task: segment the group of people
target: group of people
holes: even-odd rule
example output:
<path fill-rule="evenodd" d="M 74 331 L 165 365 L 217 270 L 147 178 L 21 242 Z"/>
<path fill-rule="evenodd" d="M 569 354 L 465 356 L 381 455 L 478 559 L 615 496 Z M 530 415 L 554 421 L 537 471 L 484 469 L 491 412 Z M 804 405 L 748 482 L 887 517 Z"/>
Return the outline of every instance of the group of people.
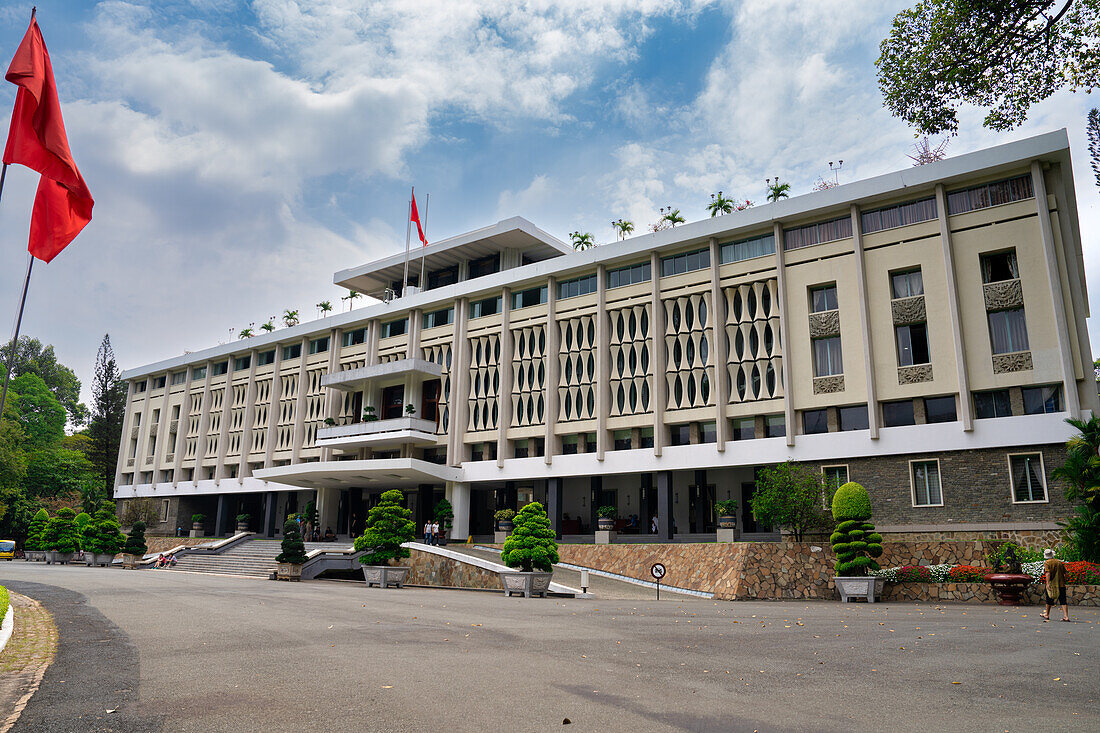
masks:
<path fill-rule="evenodd" d="M 161 553 L 156 561 L 154 565 L 154 569 L 160 569 L 169 568 L 175 565 L 177 561 L 174 553 Z"/>
<path fill-rule="evenodd" d="M 440 526 L 438 521 L 430 521 L 425 523 L 423 528 L 424 542 L 425 544 L 434 545 L 440 545 Z"/>

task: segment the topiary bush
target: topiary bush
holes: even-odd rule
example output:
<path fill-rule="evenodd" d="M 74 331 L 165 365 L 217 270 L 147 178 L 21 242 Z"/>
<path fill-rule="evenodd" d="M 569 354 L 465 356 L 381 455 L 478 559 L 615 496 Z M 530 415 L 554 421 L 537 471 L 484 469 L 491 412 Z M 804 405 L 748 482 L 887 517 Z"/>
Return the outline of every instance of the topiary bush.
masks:
<path fill-rule="evenodd" d="M 382 494 L 380 503 L 368 512 L 364 534 L 356 539 L 354 544 L 356 551 L 369 551 L 359 559 L 364 565 L 387 565 L 392 560 L 410 557 L 410 551 L 401 544 L 414 540 L 416 530 L 411 511 L 403 506 L 404 496 L 399 490 L 389 490 Z"/>
<path fill-rule="evenodd" d="M 875 526 L 869 521 L 872 515 L 870 497 L 865 488 L 854 482 L 848 482 L 837 489 L 832 501 L 832 514 L 837 526 L 830 538 L 832 546 L 837 558 L 835 569 L 838 576 L 862 576 L 871 570 L 879 570 L 879 566 L 875 559 L 883 554 L 881 535 L 875 532 Z"/>
<path fill-rule="evenodd" d="M 439 521 L 443 529 L 447 530 L 452 528 L 454 516 L 452 504 L 444 498 L 439 501 L 435 506 L 434 511 L 434 518 Z"/>
<path fill-rule="evenodd" d="M 503 562 L 510 567 L 518 567 L 524 572 L 531 572 L 535 569 L 547 572 L 552 572 L 552 565 L 560 560 L 555 535 L 546 512 L 540 503 L 535 502 L 525 505 L 514 519 L 515 529 L 505 542 L 501 557 Z"/>
<path fill-rule="evenodd" d="M 84 551 L 99 554 L 116 555 L 125 543 L 126 539 L 120 530 L 120 525 L 117 519 L 115 505 L 110 502 L 105 502 L 96 511 L 90 522 L 84 528 L 82 534 L 82 543 Z"/>
<path fill-rule="evenodd" d="M 79 540 L 82 543 L 84 530 L 90 523 L 92 519 L 91 515 L 82 511 L 74 517 L 74 524 L 76 528 Z M 81 544 L 81 549 L 87 549 Z"/>
<path fill-rule="evenodd" d="M 75 523 L 76 513 L 71 509 L 66 507 L 59 510 L 57 515 L 49 520 L 42 535 L 42 542 L 44 549 L 61 553 L 72 553 L 78 551 L 80 536 L 77 531 Z"/>
<path fill-rule="evenodd" d="M 143 522 L 139 521 L 134 523 L 122 549 L 123 553 L 135 555 L 142 557 L 147 551 L 147 545 L 145 541 L 145 532 L 146 526 Z"/>
<path fill-rule="evenodd" d="M 33 517 L 28 526 L 28 530 L 25 545 L 25 550 L 42 550 L 46 549 L 42 545 L 42 535 L 49 520 L 48 512 L 42 507 Z"/>
<path fill-rule="evenodd" d="M 276 562 L 281 563 L 304 564 L 307 559 L 305 546 L 297 522 L 289 518 L 283 525 L 283 538 L 281 542 L 281 552 L 276 558 Z"/>

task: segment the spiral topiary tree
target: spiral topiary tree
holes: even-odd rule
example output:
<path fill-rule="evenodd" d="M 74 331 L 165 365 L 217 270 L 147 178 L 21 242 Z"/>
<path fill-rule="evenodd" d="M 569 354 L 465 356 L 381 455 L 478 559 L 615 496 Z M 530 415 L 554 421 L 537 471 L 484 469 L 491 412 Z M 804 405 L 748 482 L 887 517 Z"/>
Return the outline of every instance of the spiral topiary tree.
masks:
<path fill-rule="evenodd" d="M 541 503 L 533 502 L 523 507 L 514 519 L 514 530 L 505 542 L 501 557 L 503 562 L 510 567 L 519 567 L 522 572 L 531 572 L 536 569 L 546 572 L 552 572 L 552 565 L 560 560 L 555 535 L 546 512 Z"/>
<path fill-rule="evenodd" d="M 147 545 L 145 541 L 145 530 L 146 526 L 144 522 L 138 521 L 132 525 L 130 534 L 127 537 L 122 551 L 127 554 L 135 555 L 141 558 L 147 551 Z"/>
<path fill-rule="evenodd" d="M 832 515 L 838 524 L 830 539 L 837 561 L 835 567 L 837 576 L 864 576 L 868 570 L 878 570 L 879 566 L 875 559 L 883 554 L 882 536 L 875 532 L 874 524 L 869 521 L 872 515 L 871 502 L 867 490 L 856 482 L 847 482 L 837 489 L 832 502 Z"/>
<path fill-rule="evenodd" d="M 41 550 L 45 549 L 42 545 L 42 535 L 49 520 L 48 512 L 42 507 L 32 518 L 28 526 L 28 531 L 25 543 L 25 550 Z"/>
<path fill-rule="evenodd" d="M 72 553 L 78 551 L 80 536 L 77 531 L 75 521 L 76 513 L 71 509 L 66 507 L 59 510 L 56 516 L 49 520 L 42 535 L 42 543 L 46 550 L 62 553 Z"/>
<path fill-rule="evenodd" d="M 392 490 L 382 493 L 380 504 L 370 509 L 368 514 L 364 534 L 356 539 L 354 544 L 356 551 L 369 551 L 359 558 L 363 565 L 388 565 L 391 560 L 410 557 L 410 551 L 401 544 L 412 541 L 415 537 L 416 527 L 411 518 L 412 512 L 402 505 L 404 500 L 403 494 L 397 490 Z"/>
<path fill-rule="evenodd" d="M 305 563 L 307 559 L 305 545 L 296 521 L 289 519 L 283 524 L 283 538 L 281 542 L 281 552 L 276 558 L 276 562 L 280 563 L 301 564 Z"/>

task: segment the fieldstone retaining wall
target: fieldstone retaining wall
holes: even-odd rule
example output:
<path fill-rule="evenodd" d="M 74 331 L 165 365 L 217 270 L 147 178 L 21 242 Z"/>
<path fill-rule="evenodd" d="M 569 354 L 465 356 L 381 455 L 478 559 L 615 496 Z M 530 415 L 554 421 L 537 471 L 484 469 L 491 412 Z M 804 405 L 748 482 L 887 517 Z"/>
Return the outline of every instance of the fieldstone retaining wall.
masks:
<path fill-rule="evenodd" d="M 497 590 L 502 589 L 500 576 L 495 572 L 443 556 L 411 548 L 411 556 L 407 562 L 410 570 L 406 578 L 406 584 L 414 585 L 437 586 L 459 588 L 481 588 Z"/>
<path fill-rule="evenodd" d="M 996 604 L 997 599 L 991 587 L 985 583 L 910 583 L 886 584 L 883 590 L 882 600 L 887 601 L 971 602 L 975 603 Z M 1090 585 L 1069 585 L 1067 589 L 1067 601 L 1070 606 L 1100 606 L 1100 586 Z M 1026 601 L 1034 606 L 1044 604 L 1044 588 L 1042 584 L 1034 583 L 1026 590 Z"/>

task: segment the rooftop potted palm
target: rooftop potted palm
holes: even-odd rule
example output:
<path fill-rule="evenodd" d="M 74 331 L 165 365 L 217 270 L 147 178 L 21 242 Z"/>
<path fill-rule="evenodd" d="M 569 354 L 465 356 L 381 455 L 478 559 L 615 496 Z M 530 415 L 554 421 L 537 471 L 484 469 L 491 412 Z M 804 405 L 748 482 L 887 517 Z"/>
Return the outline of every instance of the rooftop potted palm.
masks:
<path fill-rule="evenodd" d="M 553 570 L 553 564 L 560 561 L 555 535 L 546 512 L 540 503 L 533 502 L 523 507 L 516 516 L 514 533 L 506 540 L 501 556 L 505 565 L 512 568 L 519 568 L 518 572 L 500 572 L 505 594 L 521 593 L 528 598 L 536 594 L 543 596 L 548 592 Z"/>
<path fill-rule="evenodd" d="M 281 544 L 281 553 L 276 557 L 277 567 L 276 580 L 293 581 L 300 581 L 303 565 L 307 559 L 305 547 L 297 521 L 288 518 L 283 527 L 283 538 Z"/>
<path fill-rule="evenodd" d="M 403 506 L 404 497 L 399 490 L 389 490 L 382 494 L 380 503 L 369 510 L 364 534 L 356 539 L 354 545 L 356 550 L 366 552 L 360 557 L 367 586 L 377 585 L 381 588 L 387 588 L 391 585 L 403 587 L 409 566 L 393 566 L 393 561 L 410 557 L 410 551 L 402 545 L 415 539 L 415 525 L 411 518 L 412 512 Z"/>
<path fill-rule="evenodd" d="M 80 537 L 77 531 L 75 521 L 76 513 L 71 509 L 66 507 L 59 510 L 57 515 L 49 520 L 42 535 L 42 542 L 45 547 L 47 564 L 57 563 L 64 564 L 70 561 L 79 548 Z"/>

